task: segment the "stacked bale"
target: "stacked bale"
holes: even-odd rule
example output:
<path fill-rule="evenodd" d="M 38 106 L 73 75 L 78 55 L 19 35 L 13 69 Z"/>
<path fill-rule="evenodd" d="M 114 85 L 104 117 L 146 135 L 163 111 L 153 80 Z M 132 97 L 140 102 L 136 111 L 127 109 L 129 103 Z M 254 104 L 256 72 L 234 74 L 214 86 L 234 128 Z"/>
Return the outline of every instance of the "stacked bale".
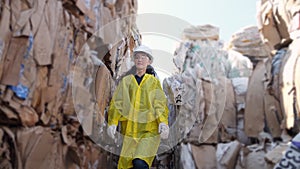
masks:
<path fill-rule="evenodd" d="M 252 69 L 250 60 L 250 66 L 246 67 L 235 64 L 231 64 L 231 61 L 236 60 L 239 64 L 241 61 L 229 56 L 228 52 L 223 49 L 223 45 L 219 39 L 219 28 L 212 25 L 199 25 L 201 26 L 190 27 L 184 30 L 183 35 L 183 41 L 175 52 L 174 63 L 181 73 L 168 78 L 164 82 L 167 95 L 170 100 L 171 108 L 173 105 L 176 116 L 175 129 L 177 126 L 177 140 L 170 140 L 182 143 L 175 152 L 175 159 L 179 159 L 180 163 L 176 163 L 176 167 L 187 168 L 185 167 L 202 168 L 208 167 L 215 168 L 217 165 L 216 152 L 218 143 L 223 142 L 231 142 L 231 140 L 237 139 L 236 106 L 235 96 L 231 78 L 238 77 L 245 74 L 251 74 Z"/>
<path fill-rule="evenodd" d="M 104 1 L 98 0 L 67 0 L 59 1 L 53 0 L 49 1 L 43 0 L 39 1 L 1 0 L 0 11 L 0 87 L 1 143 L 1 153 L 0 168 L 71 168 L 75 167 L 84 168 L 104 168 L 109 165 L 113 167 L 113 157 L 93 143 L 91 137 L 94 141 L 106 135 L 99 133 L 99 126 L 103 126 L 105 111 L 114 83 L 112 79 L 121 71 L 124 64 L 124 58 L 129 55 L 128 51 L 135 46 L 134 41 L 139 41 L 139 35 L 134 23 L 134 17 L 128 17 L 117 24 L 111 24 L 109 33 L 103 27 L 116 19 L 135 14 L 137 10 L 137 1 L 133 0 Z"/>

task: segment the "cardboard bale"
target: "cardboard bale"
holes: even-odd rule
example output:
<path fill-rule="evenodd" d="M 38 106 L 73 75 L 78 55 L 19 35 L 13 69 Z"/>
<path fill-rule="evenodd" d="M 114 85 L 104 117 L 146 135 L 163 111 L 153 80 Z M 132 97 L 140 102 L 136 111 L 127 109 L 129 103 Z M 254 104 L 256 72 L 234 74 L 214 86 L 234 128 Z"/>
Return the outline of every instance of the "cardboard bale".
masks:
<path fill-rule="evenodd" d="M 4 151 L 2 155 L 3 155 L 1 161 L 0 167 L 3 168 L 20 169 L 22 169 L 23 168 L 22 161 L 19 148 L 18 147 L 17 139 L 14 132 L 13 132 L 14 130 L 4 126 L 2 126 L 1 129 L 2 133 L 1 144 L 1 150 L 3 150 Z"/>
<path fill-rule="evenodd" d="M 270 148 L 268 148 L 263 145 L 254 144 L 246 147 L 245 146 L 241 147 L 237 162 L 235 168 L 236 169 L 245 169 L 243 168 L 250 169 L 258 169 L 256 168 L 265 169 L 270 169 L 273 167 L 264 159 L 266 152 L 264 151 L 269 151 Z"/>
<path fill-rule="evenodd" d="M 226 143 L 224 144 L 220 143 L 217 145 L 216 158 L 218 162 L 217 165 L 218 167 L 216 168 L 221 169 L 227 169 L 234 168 L 236 164 L 237 159 L 241 146 L 241 144 L 237 141 L 233 141 L 235 142 Z"/>
<path fill-rule="evenodd" d="M 298 57 L 297 62 L 296 64 L 295 62 L 295 71 L 294 80 L 296 91 L 296 106 L 298 113 L 298 118 L 300 115 L 300 81 L 295 79 L 300 79 L 300 61 L 299 57 Z M 298 50 L 298 56 L 299 56 L 300 54 L 300 50 Z M 295 42 L 299 45 L 299 41 Z"/>
<path fill-rule="evenodd" d="M 103 64 L 100 68 L 96 65 L 86 64 L 86 68 L 77 80 L 78 84 L 73 85 L 73 74 L 72 70 L 76 69 L 76 62 L 84 45 L 89 37 L 95 30 L 116 19 L 136 13 L 137 1 L 124 1 L 124 8 L 118 15 L 114 14 L 115 4 L 108 7 L 104 7 L 104 1 L 96 0 L 85 1 L 81 0 L 51 1 L 13 1 L 5 0 L 1 3 L 0 42 L 0 78 L 1 104 L 0 109 L 1 125 L 10 127 L 17 126 L 25 126 L 26 128 L 14 128 L 13 132 L 4 132 L 1 141 L 6 143 L 0 145 L 2 154 L 6 159 L 0 160 L 0 168 L 67 168 L 101 168 L 111 166 L 108 155 L 96 147 L 91 140 L 85 137 L 93 132 L 95 126 L 93 117 L 100 112 L 103 116 L 111 93 L 111 75 L 117 74 L 116 69 L 107 69 L 116 63 L 114 59 L 106 60 L 107 68 Z M 130 39 L 132 31 L 136 29 L 134 23 L 125 21 L 108 28 L 104 35 L 113 45 L 117 39 Z M 17 92 L 10 86 L 22 85 L 28 92 L 25 98 L 19 97 Z M 125 40 L 123 46 L 117 46 L 120 51 L 120 61 L 129 47 L 133 48 L 128 40 Z M 75 107 L 81 117 L 86 117 L 81 127 L 79 121 L 75 122 L 69 119 L 76 119 Z M 110 54 L 110 47 L 104 52 Z M 79 102 L 73 104 L 73 98 Z M 17 144 L 14 139 L 16 132 Z M 93 69 L 98 71 L 93 75 Z M 91 87 L 95 87 L 93 94 Z M 67 126 L 60 130 L 60 126 Z M 133 16 L 130 21 L 135 21 Z M 136 30 L 135 35 L 140 35 Z M 92 80 L 96 85 L 91 85 Z M 14 157 L 18 154 L 22 157 Z M 126 63 L 120 62 L 121 66 Z M 5 134 L 9 133 L 10 138 Z M 89 55 L 84 59 L 89 59 Z M 74 95 L 71 93 L 75 90 Z M 83 132 L 80 127 L 84 128 Z"/>
<path fill-rule="evenodd" d="M 62 2 L 60 1 L 47 1 L 47 3 L 45 6 L 45 18 L 48 22 L 49 34 L 51 38 L 51 48 L 50 48 L 53 53 L 57 51 L 54 48 L 56 42 L 54 41 L 57 41 L 57 37 L 60 36 L 60 32 L 59 32 L 62 26 L 66 24 L 64 24 L 62 23 L 63 13 L 63 9 Z"/>
<path fill-rule="evenodd" d="M 257 4 L 257 16 L 258 28 L 263 37 L 263 42 L 268 46 L 270 50 L 272 50 L 276 47 L 275 46 L 281 43 L 281 38 L 280 34 L 277 29 L 273 14 L 272 6 L 272 2 L 268 1 L 258 1 Z"/>
<path fill-rule="evenodd" d="M 93 142 L 84 139 L 84 142 L 77 144 L 76 141 L 76 137 L 78 134 L 78 129 L 79 125 L 70 125 L 63 127 L 62 132 L 65 133 L 62 138 L 64 139 L 64 143 L 67 143 L 67 146 L 63 144 L 57 132 L 52 131 L 50 128 L 36 127 L 17 131 L 18 148 L 20 151 L 22 162 L 22 166 L 25 168 L 73 168 L 71 167 L 80 168 L 85 168 L 89 166 L 93 166 L 96 168 L 106 167 L 109 166 L 107 158 L 104 152 L 96 147 Z M 67 137 L 69 141 L 65 141 Z"/>
<path fill-rule="evenodd" d="M 275 147 L 270 151 L 267 153 L 266 153 L 265 157 L 266 161 L 267 161 L 272 164 L 270 165 L 276 166 L 274 165 L 278 163 L 278 161 L 279 163 L 282 157 L 284 152 L 288 149 L 289 145 L 284 143 L 282 143 L 280 144 Z"/>
<path fill-rule="evenodd" d="M 215 91 L 216 90 L 218 90 L 216 85 L 212 83 L 207 82 L 203 82 L 204 97 L 205 105 L 205 121 L 200 135 L 199 136 L 199 142 L 212 143 L 217 143 L 218 141 L 218 126 L 221 119 L 220 115 L 224 112 L 218 110 L 218 102 L 216 98 Z"/>
<path fill-rule="evenodd" d="M 289 13 L 290 11 L 288 6 L 289 6 L 287 1 L 275 0 L 273 3 L 273 15 L 275 19 L 276 23 L 276 26 L 281 38 L 281 42 L 288 41 L 290 38 L 289 30 L 291 18 L 289 17 L 294 15 L 293 12 Z M 293 4 L 296 6 L 297 2 Z M 298 9 L 300 9 L 299 6 L 299 4 L 298 3 Z M 296 9 L 297 7 L 293 7 L 293 9 Z"/>
<path fill-rule="evenodd" d="M 233 50 L 239 52 L 245 56 L 249 56 L 261 58 L 266 58 L 269 54 L 270 51 L 267 50 L 267 48 L 263 42 L 259 33 L 257 26 L 249 26 L 242 28 L 233 34 L 230 40 L 229 46 L 228 48 Z"/>
<path fill-rule="evenodd" d="M 219 127 L 219 132 L 220 140 L 223 142 L 231 141 L 233 139 L 237 138 L 237 132 L 231 132 L 232 128 L 233 130 L 237 130 L 237 111 L 235 103 L 236 103 L 235 98 L 235 96 L 233 86 L 230 80 L 228 79 L 224 79 L 225 82 L 224 87 L 225 89 L 224 94 L 226 99 L 225 101 L 224 108 L 222 108 L 223 104 L 220 104 L 220 111 L 224 111 L 222 115 L 220 116 L 222 116 Z M 217 93 L 217 97 L 218 96 L 222 95 L 222 93 Z M 224 83 L 219 83 L 222 84 Z"/>
<path fill-rule="evenodd" d="M 233 45 L 237 47 L 244 47 L 257 46 L 261 45 L 262 40 L 261 42 L 259 31 L 257 27 L 255 26 L 248 26 L 244 27 L 239 30 L 232 35 L 231 40 L 232 45 Z"/>
<path fill-rule="evenodd" d="M 229 129 L 236 128 L 236 120 L 232 120 L 236 118 L 236 111 L 234 103 L 235 103 L 234 99 L 233 90 L 230 80 L 229 80 L 224 77 L 219 77 L 217 84 L 210 83 L 205 81 L 202 81 L 204 95 L 204 99 L 205 111 L 204 120 L 196 122 L 190 132 L 188 140 L 195 144 L 204 143 L 217 143 L 220 141 L 229 141 L 236 137 L 235 132 L 229 132 Z M 218 97 L 216 96 L 223 96 L 222 98 Z"/>
<path fill-rule="evenodd" d="M 187 140 L 194 143 L 195 144 L 199 144 L 203 143 L 204 140 L 202 138 L 204 134 L 205 136 L 207 131 L 210 135 L 212 131 L 208 131 L 204 129 L 206 122 L 204 121 L 206 116 L 205 108 L 206 104 L 204 98 L 203 100 L 206 91 L 204 91 L 203 81 L 199 78 L 199 66 L 197 69 L 197 67 L 190 72 L 188 71 L 184 73 L 183 80 L 185 83 L 189 83 L 189 84 L 190 85 L 185 85 L 186 88 L 190 88 L 189 92 L 184 92 L 187 90 L 183 89 L 182 98 L 182 103 L 178 103 L 181 104 L 185 107 L 185 110 L 191 115 L 187 118 L 191 118 L 187 121 L 186 127 L 191 129 L 189 136 Z M 188 103 L 193 107 L 188 108 L 184 106 L 186 101 Z M 190 82 L 186 80 L 188 79 L 184 79 L 190 76 L 194 79 L 190 79 L 189 78 Z M 193 121 L 193 125 L 189 124 L 188 125 L 189 121 Z M 195 89 L 193 89 L 189 87 L 194 86 L 194 88 Z M 192 81 L 195 83 L 194 85 L 191 83 Z M 196 85 L 197 87 L 196 89 L 195 87 Z M 181 111 L 183 111 L 182 108 Z M 191 73 L 190 75 L 188 74 Z"/>
<path fill-rule="evenodd" d="M 60 3 L 52 4 L 57 6 L 57 12 L 59 15 L 58 19 L 52 21 L 58 25 L 57 27 L 53 26 L 51 31 L 55 32 L 53 49 L 53 53 L 52 57 L 53 63 L 49 71 L 49 77 L 47 85 L 50 86 L 41 90 L 43 94 L 41 100 L 47 104 L 47 109 L 51 111 L 54 117 L 57 117 L 59 109 L 63 104 L 69 83 L 69 74 L 72 56 L 73 56 L 72 45 L 71 41 L 72 37 L 72 31 L 68 31 L 67 24 L 71 21 L 67 20 L 68 21 L 64 20 L 63 15 L 63 10 Z M 50 17 L 57 14 L 50 13 L 48 17 Z M 45 118 L 45 122 L 47 121 Z M 47 7 L 50 8 L 51 6 Z"/>
<path fill-rule="evenodd" d="M 61 86 L 52 86 L 54 87 L 49 87 L 42 91 L 42 100 L 44 100 L 46 105 L 45 107 L 46 109 L 45 114 L 41 114 L 43 115 L 47 115 L 48 117 L 57 119 L 59 121 L 55 124 L 59 125 L 62 124 L 61 117 L 62 119 L 63 113 L 61 113 L 60 109 L 63 103 L 65 98 L 63 94 L 65 94 L 63 91 Z M 53 125 L 54 125 L 54 123 L 50 123 Z M 48 97 L 47 95 L 48 93 Z"/>
<path fill-rule="evenodd" d="M 217 143 L 219 138 L 219 126 L 222 126 L 221 117 L 225 113 L 223 126 L 227 127 L 235 127 L 235 120 L 230 119 L 235 117 L 236 109 L 232 101 L 234 101 L 234 97 L 231 83 L 226 78 L 228 70 L 227 71 L 228 64 L 226 64 L 227 53 L 221 50 L 214 40 L 212 44 L 205 42 L 196 41 L 194 46 L 188 49 L 191 52 L 186 52 L 187 57 L 192 59 L 185 62 L 184 68 L 182 75 L 182 80 L 184 84 L 187 83 L 189 88 L 190 89 L 183 92 L 182 101 L 190 104 L 182 104 L 181 111 L 186 115 L 193 106 L 194 106 L 193 116 L 187 116 L 191 118 L 195 115 L 197 116 L 193 119 L 189 120 L 185 117 L 182 118 L 187 120 L 181 124 L 183 128 L 189 128 L 192 127 L 190 132 L 187 141 L 190 141 L 196 144 L 203 143 Z M 192 99 L 199 96 L 204 96 L 194 100 L 197 100 L 194 105 Z M 233 136 L 226 137 L 228 138 L 223 137 L 224 140 L 229 140 Z M 193 93 L 192 90 L 199 90 L 200 92 Z M 194 85 L 196 81 L 197 83 L 197 88 L 194 89 Z M 222 66 L 216 66 L 219 62 Z M 202 83 L 197 82 L 199 78 Z M 227 96 L 231 99 L 226 100 Z M 190 123 L 194 124 L 193 128 Z M 185 50 L 181 48 L 178 50 Z M 228 86 L 228 93 L 227 94 L 227 88 Z M 225 97 L 218 97 L 223 96 Z"/>
<path fill-rule="evenodd" d="M 247 155 L 246 160 L 246 168 L 253 169 L 261 168 L 262 169 L 270 169 L 269 165 L 268 164 L 265 160 L 264 158 L 265 154 L 265 152 L 261 151 L 253 151 L 255 152 L 251 152 Z"/>
<path fill-rule="evenodd" d="M 24 129 L 17 132 L 17 136 L 16 138 L 22 161 L 22 165 L 24 169 L 37 168 L 63 168 L 63 162 L 62 145 L 59 137 L 54 137 L 51 132 L 50 128 L 37 127 L 28 129 Z"/>
<path fill-rule="evenodd" d="M 205 110 L 206 118 L 204 122 L 203 128 L 201 130 L 201 134 L 198 139 L 206 143 L 217 143 L 220 141 L 226 141 L 230 140 L 236 136 L 231 134 L 230 134 L 225 131 L 229 128 L 235 128 L 236 126 L 236 120 L 236 110 L 234 104 L 234 98 L 232 85 L 229 79 L 219 76 L 216 82 L 208 83 L 203 80 L 203 85 L 205 106 Z"/>
<path fill-rule="evenodd" d="M 110 74 L 108 70 L 105 66 L 100 66 L 97 71 L 96 75 L 95 84 L 95 91 L 97 102 L 99 109 L 99 113 L 101 117 L 104 117 L 104 114 L 106 106 L 109 104 L 109 100 L 111 97 L 111 86 L 112 80 Z M 105 121 L 100 121 L 98 122 L 102 123 Z"/>
<path fill-rule="evenodd" d="M 263 62 L 259 62 L 254 70 L 252 75 L 249 80 L 249 85 L 246 97 L 246 103 L 244 115 L 245 128 L 245 132 L 247 136 L 252 137 L 257 137 L 259 133 L 263 130 L 264 126 L 264 98 L 262 94 L 263 92 L 264 94 L 264 84 L 263 84 L 265 68 Z"/>
<path fill-rule="evenodd" d="M 196 168 L 193 158 L 191 151 L 191 149 L 190 144 L 184 145 L 186 144 L 181 143 L 180 150 L 180 163 L 182 167 L 183 168 L 196 169 Z"/>
<path fill-rule="evenodd" d="M 264 104 L 265 110 L 266 124 L 273 138 L 278 138 L 280 137 L 282 133 L 281 124 L 283 119 L 280 106 L 278 102 L 274 97 L 267 93 L 265 93 L 264 96 Z"/>
<path fill-rule="evenodd" d="M 208 25 L 204 25 L 192 26 L 188 28 L 185 28 L 183 33 L 186 38 L 192 40 L 202 40 L 206 39 L 217 40 L 219 39 L 219 28 L 212 25 L 206 24 Z"/>
<path fill-rule="evenodd" d="M 9 43 L 11 38 L 12 34 L 10 30 L 10 21 L 11 11 L 9 5 L 10 1 L 8 0 L 2 3 L 5 8 L 2 9 L 1 19 L 0 26 L 1 33 L 0 31 L 0 80 L 2 77 L 4 66 L 5 65 L 3 61 L 8 50 Z"/>
<path fill-rule="evenodd" d="M 210 169 L 217 168 L 216 150 L 217 149 L 213 146 L 211 145 L 203 145 L 199 146 L 191 145 L 192 152 L 194 161 L 196 165 L 197 169 Z"/>
<path fill-rule="evenodd" d="M 280 98 L 281 93 L 280 95 L 279 86 L 280 86 L 279 79 L 281 75 L 279 74 L 280 66 L 281 62 L 280 57 L 282 57 L 286 54 L 283 50 L 276 52 L 279 53 L 275 55 L 273 59 L 269 59 L 264 62 L 264 66 L 265 68 L 263 82 L 262 80 L 263 85 L 263 89 L 260 89 L 263 94 L 263 107 L 265 123 L 264 122 L 265 129 L 267 129 L 271 134 L 273 138 L 277 138 L 280 137 L 282 130 L 280 126 L 282 122 L 283 118 L 283 116 L 278 98 Z M 251 95 L 250 92 L 249 95 Z"/>
<path fill-rule="evenodd" d="M 16 17 L 16 23 L 12 23 L 15 25 L 12 25 L 13 33 L 15 37 L 18 36 L 29 36 L 30 34 L 31 29 L 30 26 L 30 21 L 29 23 L 30 18 L 34 12 L 34 7 L 29 5 L 28 6 L 23 2 L 21 2 L 20 6 L 22 9 L 22 11 L 17 11 L 17 10 L 14 12 L 21 12 L 18 14 L 20 15 Z"/>
<path fill-rule="evenodd" d="M 223 93 L 219 92 L 215 95 L 220 96 L 224 93 L 225 96 L 224 97 L 226 98 L 224 108 L 223 108 L 221 103 L 220 107 L 221 105 L 221 110 L 223 109 L 224 111 L 222 115 L 221 123 L 227 127 L 231 128 L 235 128 L 236 126 L 236 120 L 233 119 L 237 119 L 236 113 L 235 100 L 234 89 L 231 80 L 224 78 L 219 81 L 225 81 L 225 83 L 219 83 L 219 85 L 223 87 L 219 87 L 224 89 Z"/>
<path fill-rule="evenodd" d="M 52 57 L 51 59 L 52 50 L 51 52 L 52 47 L 53 39 L 51 38 L 49 29 L 47 25 L 45 15 L 41 15 L 43 16 L 41 20 L 41 22 L 34 39 L 35 39 L 34 44 L 33 50 L 34 52 L 34 57 L 36 61 L 39 66 L 44 66 L 52 64 Z"/>
<path fill-rule="evenodd" d="M 179 80 L 181 84 L 173 85 L 171 90 L 172 90 L 171 94 L 175 96 L 172 97 L 176 100 L 171 102 L 176 103 L 176 105 L 181 105 L 180 108 L 177 119 L 178 119 L 178 123 L 176 123 L 177 126 L 180 134 L 183 136 L 187 135 L 189 133 L 193 126 L 196 122 L 201 123 L 203 122 L 204 118 L 204 100 L 202 99 L 204 95 L 201 83 L 202 83 L 200 79 L 198 79 L 199 71 L 197 68 L 193 69 L 192 68 L 190 69 L 179 76 Z M 198 140 L 196 135 L 194 139 Z M 178 88 L 179 86 L 179 90 L 177 90 Z"/>
<path fill-rule="evenodd" d="M 79 145 L 80 149 L 79 147 L 78 154 L 84 153 L 84 156 L 79 156 L 82 162 L 81 167 L 82 168 L 88 168 L 91 166 L 98 169 L 105 168 L 117 168 L 117 167 L 114 163 L 113 165 L 113 160 L 112 155 L 109 154 L 109 152 L 107 152 L 99 148 L 97 145 L 93 144 L 93 142 L 88 142 L 87 144 L 83 145 Z"/>
<path fill-rule="evenodd" d="M 298 50 L 299 46 L 296 45 L 298 44 L 292 43 L 289 47 L 291 54 L 287 53 L 284 58 L 280 69 L 280 78 L 279 82 L 280 86 L 280 91 L 281 95 L 280 100 L 282 111 L 284 114 L 285 120 L 284 118 L 285 122 L 284 126 L 288 129 L 292 128 L 294 125 L 295 118 L 294 111 L 294 93 L 295 91 L 293 90 L 294 86 L 294 77 L 295 67 L 296 61 L 298 57 Z"/>
<path fill-rule="evenodd" d="M 52 112 L 51 115 L 58 119 L 58 112 L 64 101 L 67 90 L 67 86 L 69 85 L 69 75 L 73 53 L 72 49 L 72 31 L 68 30 L 67 26 L 70 21 L 68 20 L 64 20 L 63 15 L 63 11 L 61 3 L 51 3 L 46 5 L 50 8 L 52 6 L 56 6 L 56 14 L 49 12 L 45 17 L 50 17 L 54 15 L 58 15 L 57 20 L 53 20 L 51 21 L 53 25 L 49 27 L 50 34 L 54 34 L 52 43 L 53 41 L 52 49 L 53 47 L 52 60 L 52 65 L 49 69 L 48 79 L 47 83 L 47 87 L 42 89 L 41 101 L 48 106 L 44 107 L 50 112 Z M 45 123 L 49 122 L 50 115 L 43 116 L 43 118 Z M 58 26 L 52 26 L 56 24 Z"/>
<path fill-rule="evenodd" d="M 107 17 L 101 17 L 101 24 L 100 24 L 103 28 L 100 33 L 100 37 L 103 37 L 103 40 L 105 44 L 111 44 L 115 43 L 117 38 L 116 33 L 116 25 L 114 24 L 109 24 L 109 22 L 113 19 L 110 12 L 109 8 L 108 8 L 103 5 L 101 5 L 100 8 L 100 15 L 105 16 Z"/>
<path fill-rule="evenodd" d="M 16 86 L 18 84 L 19 80 L 21 65 L 27 45 L 28 39 L 27 37 L 21 37 L 17 38 L 12 38 L 9 43 L 8 50 L 5 57 L 3 61 L 4 62 L 3 73 L 2 77 L 1 78 L 1 84 Z"/>
<path fill-rule="evenodd" d="M 30 22 L 32 26 L 32 34 L 35 35 L 40 28 L 40 25 L 44 17 L 45 13 L 44 13 L 46 2 L 46 0 L 42 0 L 40 1 L 35 1 L 33 5 L 34 11 L 34 12 L 30 18 Z M 44 27 L 41 29 L 48 29 L 48 28 L 44 23 Z"/>
<path fill-rule="evenodd" d="M 10 30 L 9 25 L 10 27 L 10 18 L 11 12 L 10 3 L 9 5 L 10 1 L 9 0 L 5 0 L 2 5 L 3 5 L 3 9 L 1 9 L 1 18 L 0 27 L 2 31 L 0 33 L 0 38 L 3 44 L 4 43 L 6 46 L 7 42 L 7 36 L 11 33 Z M 3 54 L 3 49 L 1 49 L 1 53 L 2 54 Z M 1 59 L 2 57 L 2 55 L 1 55 Z"/>
<path fill-rule="evenodd" d="M 45 105 L 44 105 L 45 103 L 41 100 L 42 94 L 42 90 L 47 86 L 48 78 L 48 68 L 46 67 L 37 67 L 37 74 L 35 82 L 35 91 L 34 89 L 32 99 L 31 106 L 40 114 L 44 113 Z"/>
<path fill-rule="evenodd" d="M 14 26 L 16 25 L 18 20 L 20 17 L 20 15 L 22 7 L 22 1 L 15 1 L 9 4 L 9 5 L 11 12 L 11 16 L 9 20 L 10 20 L 10 25 L 12 25 L 12 27 L 16 27 Z"/>

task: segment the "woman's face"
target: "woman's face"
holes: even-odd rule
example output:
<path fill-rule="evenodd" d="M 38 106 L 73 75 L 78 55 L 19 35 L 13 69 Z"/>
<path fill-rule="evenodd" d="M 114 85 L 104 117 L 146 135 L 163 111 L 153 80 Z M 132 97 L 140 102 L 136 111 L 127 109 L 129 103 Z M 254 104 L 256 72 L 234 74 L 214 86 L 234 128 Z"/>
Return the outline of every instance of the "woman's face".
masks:
<path fill-rule="evenodd" d="M 142 70 L 145 69 L 146 71 L 147 66 L 150 65 L 150 58 L 146 55 L 148 54 L 141 52 L 137 52 L 139 53 L 136 53 L 134 57 L 134 61 L 135 65 L 138 70 Z"/>

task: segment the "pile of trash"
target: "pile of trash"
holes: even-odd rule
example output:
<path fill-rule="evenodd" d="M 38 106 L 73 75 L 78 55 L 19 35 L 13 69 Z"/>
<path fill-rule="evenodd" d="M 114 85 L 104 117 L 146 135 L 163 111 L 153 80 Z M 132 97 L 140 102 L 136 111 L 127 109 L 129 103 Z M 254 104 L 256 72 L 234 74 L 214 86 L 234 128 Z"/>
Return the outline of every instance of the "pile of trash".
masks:
<path fill-rule="evenodd" d="M 118 74 L 124 64 L 124 53 L 134 47 L 139 35 L 136 27 L 133 22 L 128 22 L 132 17 L 113 25 L 109 27 L 110 33 L 105 38 L 97 31 L 113 20 L 137 13 L 137 1 L 133 0 L 118 1 L 82 0 L 66 0 L 62 1 L 54 0 L 25 1 L 17 0 L 13 1 L 2 0 L 0 4 L 0 87 L 0 105 L 1 125 L 0 130 L 1 152 L 0 168 L 102 168 L 102 166 L 113 166 L 113 160 L 109 153 L 101 149 L 93 142 L 89 136 L 93 135 L 99 135 L 99 126 L 103 121 L 105 109 L 110 98 L 113 85 L 112 75 Z M 121 37 L 121 41 L 115 46 L 111 45 L 111 40 L 116 37 Z"/>
<path fill-rule="evenodd" d="M 218 39 L 218 28 L 211 25 L 202 25 L 188 28 L 183 31 L 184 39 L 175 52 L 174 62 L 180 73 L 164 80 L 164 87 L 168 97 L 171 109 L 171 121 L 174 125 L 179 121 L 181 125 L 176 125 L 178 129 L 177 137 L 170 139 L 179 143 L 175 150 L 165 153 L 172 157 L 162 160 L 161 164 L 169 164 L 168 168 L 272 168 L 276 165 L 283 168 L 284 160 L 290 160 L 287 155 L 283 156 L 284 153 L 299 153 L 298 143 L 291 142 L 293 136 L 299 132 L 297 118 L 299 114 L 298 107 L 293 110 L 292 105 L 299 106 L 297 88 L 296 76 L 298 68 L 299 42 L 299 9 L 295 10 L 296 3 L 286 5 L 285 10 L 294 12 L 293 23 L 271 20 L 272 18 L 283 19 L 287 16 L 278 17 L 282 14 L 283 2 L 278 3 L 274 2 L 273 6 L 269 6 L 271 1 L 259 1 L 258 18 L 262 25 L 245 27 L 235 33 L 226 47 Z M 291 25 L 295 30 L 283 30 L 282 24 Z M 269 36 L 270 30 L 278 34 Z M 271 24 L 278 26 L 280 28 L 270 27 Z M 293 160 L 292 165 L 300 164 Z M 293 43 L 288 35 L 292 35 Z M 280 39 L 271 39 L 275 37 L 280 37 Z M 288 74 L 292 76 L 282 76 Z M 284 86 L 279 85 L 284 82 Z M 178 136 L 182 137 L 181 141 Z M 295 69 L 287 69 L 292 67 Z"/>
<path fill-rule="evenodd" d="M 174 62 L 180 73 L 164 80 L 164 88 L 169 99 L 169 103 L 172 111 L 170 112 L 171 116 L 171 123 L 176 130 L 174 131 L 176 138 L 171 135 L 170 142 L 176 142 L 181 143 L 177 150 L 173 159 L 177 159 L 173 167 L 194 168 L 212 167 L 217 164 L 216 158 L 210 158 L 209 154 L 215 157 L 216 147 L 217 143 L 230 142 L 236 139 L 246 142 L 248 141 L 237 119 L 237 108 L 240 103 L 236 102 L 236 97 L 242 94 L 248 88 L 238 83 L 237 79 L 242 78 L 248 78 L 252 72 L 252 63 L 248 58 L 237 52 L 233 51 L 229 52 L 223 49 L 223 43 L 218 40 L 219 34 L 219 28 L 212 25 L 200 25 L 196 27 L 191 27 L 184 30 L 184 39 L 175 52 Z"/>

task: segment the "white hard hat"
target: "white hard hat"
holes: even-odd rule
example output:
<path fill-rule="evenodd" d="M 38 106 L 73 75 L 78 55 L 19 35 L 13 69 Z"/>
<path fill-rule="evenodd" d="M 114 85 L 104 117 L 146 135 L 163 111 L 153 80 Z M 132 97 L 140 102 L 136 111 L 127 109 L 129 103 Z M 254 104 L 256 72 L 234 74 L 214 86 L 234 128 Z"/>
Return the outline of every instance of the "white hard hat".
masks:
<path fill-rule="evenodd" d="M 134 57 L 137 52 L 142 52 L 146 53 L 151 61 L 152 64 L 154 58 L 153 58 L 152 54 L 152 50 L 148 47 L 144 45 L 139 45 L 141 46 L 137 46 L 133 51 L 133 53 Z"/>

